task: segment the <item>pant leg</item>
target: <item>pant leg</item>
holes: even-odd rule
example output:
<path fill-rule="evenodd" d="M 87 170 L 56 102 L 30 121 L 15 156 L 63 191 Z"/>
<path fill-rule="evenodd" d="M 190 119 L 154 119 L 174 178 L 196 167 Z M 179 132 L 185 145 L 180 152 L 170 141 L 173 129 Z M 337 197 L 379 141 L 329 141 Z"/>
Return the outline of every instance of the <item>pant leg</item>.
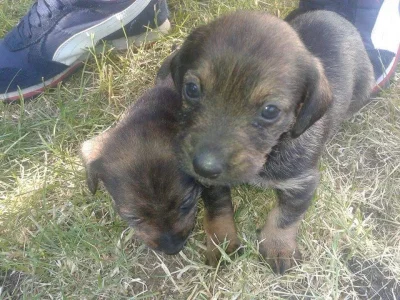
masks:
<path fill-rule="evenodd" d="M 360 33 L 364 44 L 374 68 L 375 76 L 378 85 L 382 88 L 388 83 L 388 79 L 393 75 L 396 67 L 399 54 L 400 31 L 400 27 L 399 0 L 300 0 L 299 7 L 306 10 L 314 10 L 321 9 L 333 11 L 341 15 L 354 24 Z"/>

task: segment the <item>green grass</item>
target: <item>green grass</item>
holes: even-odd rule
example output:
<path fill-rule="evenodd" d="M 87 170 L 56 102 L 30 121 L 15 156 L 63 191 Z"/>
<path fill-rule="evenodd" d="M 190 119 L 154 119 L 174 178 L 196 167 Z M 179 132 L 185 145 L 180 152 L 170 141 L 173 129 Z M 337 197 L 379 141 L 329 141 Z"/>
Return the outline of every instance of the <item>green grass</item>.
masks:
<path fill-rule="evenodd" d="M 120 53 L 105 52 L 88 60 L 84 68 L 63 84 L 30 102 L 17 105 L 0 105 L 0 275 L 0 299 L 180 299 L 373 299 L 373 288 L 379 290 L 374 299 L 395 299 L 400 293 L 400 85 L 395 83 L 391 88 L 348 122 L 329 144 L 321 162 L 322 180 L 313 204 L 302 223 L 298 241 L 306 262 L 283 276 L 276 276 L 258 257 L 255 229 L 262 225 L 274 201 L 273 193 L 248 186 L 238 187 L 234 192 L 235 216 L 245 254 L 229 264 L 222 264 L 216 270 L 204 265 L 204 236 L 201 210 L 195 229 L 185 250 L 173 258 L 155 253 L 133 238 L 133 233 L 113 210 L 109 196 L 103 189 L 92 197 L 85 184 L 84 171 L 77 153 L 81 143 L 113 125 L 129 104 L 151 85 L 157 69 L 175 43 L 180 44 L 193 27 L 234 9 L 253 9 L 266 10 L 282 17 L 295 6 L 295 1 L 222 1 L 172 0 L 170 4 L 173 27 L 172 32 L 149 49 L 139 48 Z M 26 0 L 5 0 L 0 5 L 0 36 L 13 27 L 32 3 Z"/>

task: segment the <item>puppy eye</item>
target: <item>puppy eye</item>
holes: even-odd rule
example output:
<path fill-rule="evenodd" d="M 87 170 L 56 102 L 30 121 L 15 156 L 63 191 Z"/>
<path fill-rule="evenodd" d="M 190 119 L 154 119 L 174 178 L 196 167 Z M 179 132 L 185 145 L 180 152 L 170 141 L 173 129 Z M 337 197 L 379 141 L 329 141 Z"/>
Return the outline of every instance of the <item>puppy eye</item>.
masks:
<path fill-rule="evenodd" d="M 135 217 L 131 219 L 133 220 L 132 221 L 136 224 L 138 224 L 142 222 L 143 220 L 143 219 Z"/>
<path fill-rule="evenodd" d="M 266 105 L 268 106 L 264 107 L 261 113 L 261 116 L 265 119 L 269 121 L 273 121 L 274 120 L 278 117 L 280 113 L 280 109 L 274 105 Z"/>
<path fill-rule="evenodd" d="M 190 100 L 197 100 L 200 98 L 201 94 L 200 86 L 197 84 L 193 82 L 189 82 L 185 84 L 184 91 L 185 97 Z"/>
<path fill-rule="evenodd" d="M 124 217 L 128 220 L 125 220 L 130 224 L 128 225 L 135 226 L 136 226 L 143 222 L 144 220 L 140 218 L 131 216 L 126 216 Z"/>
<path fill-rule="evenodd" d="M 195 198 L 191 196 L 184 200 L 184 201 L 181 205 L 180 207 L 181 211 L 186 212 L 187 212 L 192 209 L 195 203 L 193 200 Z"/>
<path fill-rule="evenodd" d="M 183 201 L 180 206 L 180 210 L 185 213 L 188 213 L 193 207 L 196 203 L 196 201 L 195 201 L 199 196 L 199 195 L 196 190 L 191 190 L 185 197 L 183 200 Z"/>

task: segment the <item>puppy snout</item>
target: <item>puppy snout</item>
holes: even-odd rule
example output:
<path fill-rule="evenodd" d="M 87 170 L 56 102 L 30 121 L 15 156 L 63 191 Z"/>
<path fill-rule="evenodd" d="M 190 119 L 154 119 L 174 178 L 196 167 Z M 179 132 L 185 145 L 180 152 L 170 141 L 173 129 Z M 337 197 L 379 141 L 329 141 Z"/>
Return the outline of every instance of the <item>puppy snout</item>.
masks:
<path fill-rule="evenodd" d="M 206 150 L 200 152 L 196 154 L 193 160 L 193 167 L 195 172 L 200 175 L 206 178 L 214 179 L 218 177 L 223 171 L 223 166 L 220 159 L 219 160 L 218 154 L 212 151 Z"/>
<path fill-rule="evenodd" d="M 165 233 L 160 236 L 159 241 L 159 245 L 156 250 L 164 252 L 166 254 L 170 255 L 174 255 L 180 252 L 184 246 L 186 241 L 186 239 L 182 239 L 180 236 L 172 234 Z"/>

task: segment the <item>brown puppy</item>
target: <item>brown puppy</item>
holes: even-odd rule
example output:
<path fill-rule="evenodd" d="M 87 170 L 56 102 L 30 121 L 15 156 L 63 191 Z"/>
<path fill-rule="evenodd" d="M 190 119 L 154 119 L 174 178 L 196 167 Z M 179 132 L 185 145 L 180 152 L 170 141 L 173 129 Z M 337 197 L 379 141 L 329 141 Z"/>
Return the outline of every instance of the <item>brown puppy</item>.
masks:
<path fill-rule="evenodd" d="M 148 91 L 130 107 L 121 120 L 115 127 L 84 143 L 81 152 L 86 169 L 88 186 L 92 193 L 96 192 L 99 179 L 103 182 L 106 188 L 113 198 L 116 210 L 127 223 L 136 229 L 136 235 L 152 248 L 170 254 L 175 254 L 182 249 L 195 223 L 196 206 L 202 187 L 179 169 L 179 164 L 174 149 L 174 141 L 178 128 L 177 118 L 182 104 L 181 96 L 175 91 L 169 70 L 169 60 L 166 60 L 158 73 L 156 86 Z M 229 189 L 225 187 L 204 188 L 202 196 L 205 204 L 205 216 L 204 223 L 207 234 L 207 258 L 210 264 L 216 264 L 219 253 L 211 239 L 222 242 L 226 239 L 231 241 L 226 251 L 233 252 L 239 245 L 234 224 L 232 207 Z M 224 207 L 220 212 L 219 207 Z M 214 218 L 218 213 L 218 219 Z"/>
<path fill-rule="evenodd" d="M 129 108 L 122 119 L 115 127 L 84 143 L 81 151 L 87 174 L 87 182 L 92 193 L 96 192 L 99 179 L 103 182 L 106 188 L 113 198 L 116 210 L 129 225 L 135 227 L 137 235 L 150 247 L 168 254 L 174 254 L 180 251 L 184 245 L 194 225 L 197 199 L 200 195 L 201 187 L 193 179 L 179 170 L 173 142 L 178 129 L 177 118 L 182 102 L 180 95 L 175 92 L 171 77 L 160 79 L 155 87 L 149 90 Z"/>
<path fill-rule="evenodd" d="M 299 258 L 300 254 L 297 248 L 296 237 L 300 222 L 309 205 L 319 181 L 318 162 L 327 140 L 343 121 L 364 105 L 368 101 L 373 82 L 372 68 L 360 37 L 353 25 L 334 13 L 319 11 L 299 15 L 292 20 L 290 24 L 264 12 L 237 12 L 220 18 L 193 31 L 171 62 L 171 71 L 176 86 L 184 98 L 180 154 L 185 171 L 205 185 L 229 185 L 244 182 L 249 182 L 275 189 L 278 197 L 278 206 L 271 211 L 265 225 L 260 232 L 260 252 L 277 272 L 282 273 L 293 264 L 292 258 Z"/>

